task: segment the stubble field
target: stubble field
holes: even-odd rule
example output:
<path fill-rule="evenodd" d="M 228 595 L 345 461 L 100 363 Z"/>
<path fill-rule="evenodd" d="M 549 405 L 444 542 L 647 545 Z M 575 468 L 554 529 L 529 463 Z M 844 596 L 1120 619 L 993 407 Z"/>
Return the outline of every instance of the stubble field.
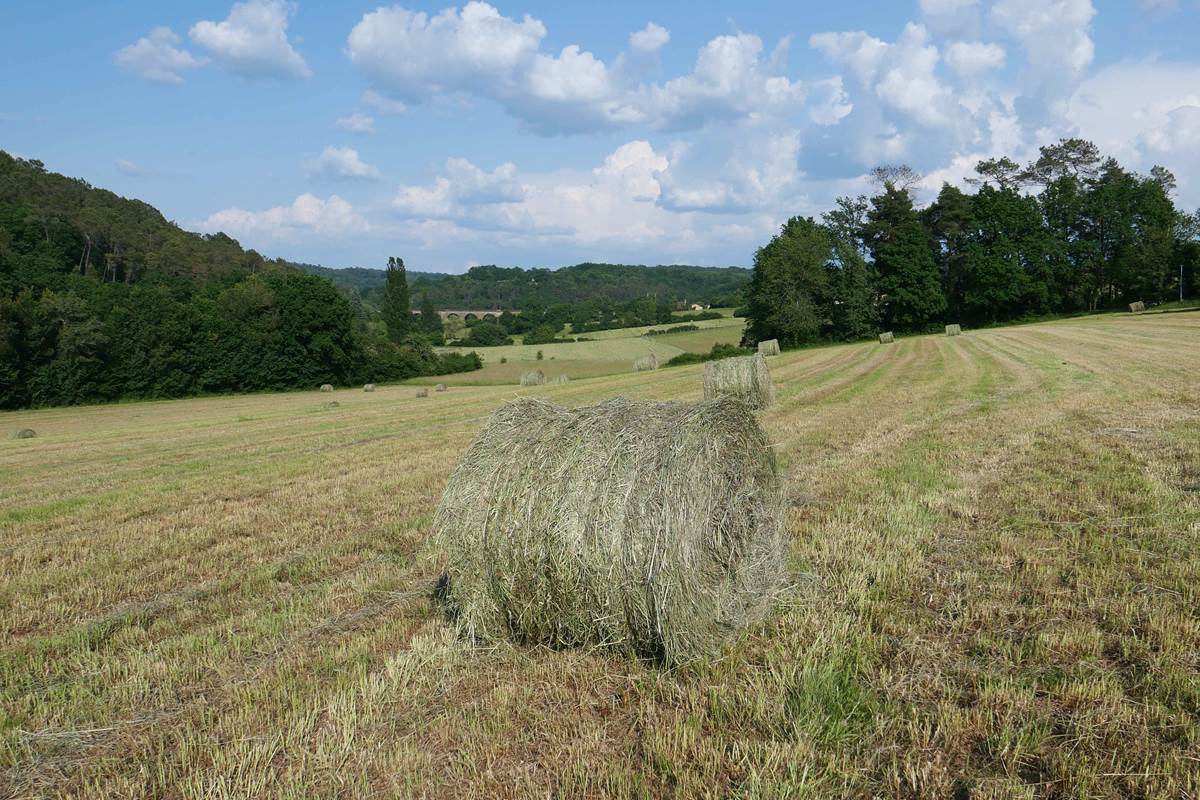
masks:
<path fill-rule="evenodd" d="M 1200 313 L 1118 316 L 807 350 L 770 359 L 779 404 L 761 416 L 788 479 L 791 586 L 771 616 L 710 661 L 671 671 L 602 652 L 467 647 L 457 640 L 428 598 L 434 575 L 423 547 L 443 483 L 476 430 L 498 404 L 522 394 L 574 405 L 615 397 L 692 400 L 701 396 L 700 366 L 598 377 L 547 387 L 463 386 L 419 400 L 407 386 L 381 387 L 373 394 L 319 392 L 204 399 L 1 414 L 0 435 L 29 426 L 38 438 L 0 442 L 0 797 L 367 797 L 1199 797 L 1200 788 Z"/>

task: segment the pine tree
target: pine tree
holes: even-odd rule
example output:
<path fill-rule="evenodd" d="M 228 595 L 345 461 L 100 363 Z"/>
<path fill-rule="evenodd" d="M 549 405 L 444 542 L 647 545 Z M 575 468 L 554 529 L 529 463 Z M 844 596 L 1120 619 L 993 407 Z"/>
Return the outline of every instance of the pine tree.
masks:
<path fill-rule="evenodd" d="M 382 309 L 382 316 L 387 328 L 388 338 L 394 342 L 401 342 L 412 330 L 412 320 L 410 298 L 405 266 L 403 260 L 397 257 L 389 257 L 388 262 Z"/>

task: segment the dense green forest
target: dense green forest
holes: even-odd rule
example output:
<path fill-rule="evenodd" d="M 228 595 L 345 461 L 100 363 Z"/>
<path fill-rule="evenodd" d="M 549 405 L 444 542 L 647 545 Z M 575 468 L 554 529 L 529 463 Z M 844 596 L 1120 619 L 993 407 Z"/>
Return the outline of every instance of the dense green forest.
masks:
<path fill-rule="evenodd" d="M 1121 308 L 1137 300 L 1153 304 L 1195 296 L 1200 255 L 1200 213 L 1184 213 L 1174 206 L 1175 179 L 1167 169 L 1155 167 L 1147 177 L 1131 172 L 1084 140 L 1070 139 L 1041 148 L 1039 158 L 1024 167 L 1006 157 L 978 163 L 973 194 L 945 184 L 932 205 L 917 209 L 908 190 L 920 177 L 906 167 L 880 167 L 874 172 L 879 191 L 874 197 L 844 197 L 819 220 L 795 216 L 755 255 L 753 279 L 748 291 L 746 344 L 777 337 L 784 346 L 869 337 L 882 330 L 922 333 L 948 321 L 978 326 L 1035 317 Z"/>
<path fill-rule="evenodd" d="M 395 379 L 478 368 L 477 356 L 437 356 L 419 326 L 390 337 L 384 325 L 359 309 L 324 278 L 305 274 L 280 260 L 268 260 L 223 234 L 204 236 L 183 231 L 150 206 L 45 170 L 41 161 L 15 159 L 0 150 L 0 408 L 70 404 L 129 398 L 179 397 L 197 393 L 314 387 L 325 382 L 342 384 Z"/>
<path fill-rule="evenodd" d="M 460 276 L 410 271 L 408 275 L 414 297 L 427 295 L 437 309 L 522 310 L 531 305 L 547 306 L 584 303 L 601 300 L 623 303 L 650 296 L 660 301 L 676 304 L 686 302 L 708 305 L 733 306 L 743 302 L 743 291 L 752 276 L 749 269 L 735 267 L 715 268 L 682 265 L 648 266 L 585 263 L 556 269 L 531 269 L 476 266 Z M 299 268 L 328 278 L 340 287 L 358 292 L 363 303 L 372 308 L 381 308 L 384 271 L 358 268 L 340 270 L 301 264 Z"/>

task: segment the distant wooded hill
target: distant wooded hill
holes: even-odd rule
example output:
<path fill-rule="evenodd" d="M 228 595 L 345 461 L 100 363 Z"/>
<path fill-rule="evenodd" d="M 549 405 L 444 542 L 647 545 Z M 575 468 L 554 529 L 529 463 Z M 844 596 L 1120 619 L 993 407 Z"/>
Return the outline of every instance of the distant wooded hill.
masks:
<path fill-rule="evenodd" d="M 40 161 L 17 159 L 0 150 L 0 408 L 73 404 L 128 398 L 177 397 L 200 393 L 296 388 L 381 381 L 478 368 L 479 358 L 437 355 L 424 336 L 387 337 L 379 321 L 348 300 L 327 279 L 302 272 L 283 260 L 268 260 L 223 234 L 201 235 L 184 231 L 149 205 L 47 170 Z"/>
<path fill-rule="evenodd" d="M 437 308 L 518 310 L 530 305 L 578 304 L 599 299 L 626 301 L 649 296 L 672 304 L 684 301 L 715 305 L 740 305 L 742 291 L 750 281 L 752 270 L 736 267 L 715 268 L 684 265 L 651 266 L 585 263 L 551 270 L 543 268 L 527 269 L 477 265 L 461 276 L 409 271 L 408 278 L 414 299 L 427 294 Z M 297 268 L 328 278 L 341 288 L 358 293 L 366 305 L 379 306 L 384 279 L 384 271 L 363 268 L 333 269 L 296 263 Z"/>

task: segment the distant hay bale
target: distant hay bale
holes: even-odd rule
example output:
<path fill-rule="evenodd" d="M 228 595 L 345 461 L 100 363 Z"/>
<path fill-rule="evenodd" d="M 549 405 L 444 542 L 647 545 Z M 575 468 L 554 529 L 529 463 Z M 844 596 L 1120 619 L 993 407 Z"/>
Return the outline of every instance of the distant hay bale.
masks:
<path fill-rule="evenodd" d="M 376 388 L 375 384 L 371 383 L 368 383 L 363 386 L 363 392 L 374 392 Z"/>
<path fill-rule="evenodd" d="M 520 383 L 521 386 L 539 386 L 546 384 L 546 375 L 540 370 L 535 370 L 521 374 Z"/>
<path fill-rule="evenodd" d="M 326 383 L 326 384 L 321 385 L 320 390 L 322 392 L 332 392 L 334 387 L 330 384 Z"/>
<path fill-rule="evenodd" d="M 428 388 L 418 388 L 415 393 L 415 397 L 420 398 L 426 398 L 429 396 L 429 392 Z"/>
<path fill-rule="evenodd" d="M 761 353 L 751 356 L 727 358 L 705 362 L 703 381 L 705 399 L 710 400 L 720 397 L 729 397 L 744 403 L 754 409 L 768 408 L 774 401 L 774 392 L 765 358 Z"/>
<path fill-rule="evenodd" d="M 33 429 L 20 429 L 12 432 L 8 438 L 14 440 L 35 438 L 37 434 Z"/>
<path fill-rule="evenodd" d="M 635 371 L 646 371 L 657 370 L 659 367 L 659 362 L 656 354 L 650 353 L 649 355 L 637 358 L 634 362 L 634 367 Z"/>
<path fill-rule="evenodd" d="M 1129 304 L 1129 308 L 1131 313 L 1137 313 L 1144 312 L 1146 308 L 1144 301 L 1136 301 Z"/>
<path fill-rule="evenodd" d="M 770 339 L 758 343 L 757 349 L 759 354 L 765 357 L 780 355 L 780 347 L 777 339 Z"/>
<path fill-rule="evenodd" d="M 323 409 L 329 410 L 334 409 L 339 407 L 339 403 L 336 401 L 330 401 L 323 404 Z"/>
<path fill-rule="evenodd" d="M 568 383 L 570 379 L 568 375 L 564 374 L 557 376 L 549 381 L 550 383 L 555 384 L 563 384 Z"/>
<path fill-rule="evenodd" d="M 448 388 L 446 384 L 440 383 L 434 386 L 436 392 L 446 392 Z"/>
<path fill-rule="evenodd" d="M 879 334 L 879 343 L 894 343 L 894 337 L 893 333 L 889 331 L 890 332 L 884 332 Z"/>
<path fill-rule="evenodd" d="M 461 635 L 480 644 L 510 638 L 519 643 L 560 647 L 602 645 L 671 663 L 685 662 L 712 653 L 732 634 L 761 617 L 770 606 L 783 577 L 784 556 L 780 528 L 782 500 L 775 458 L 764 433 L 747 407 L 726 398 L 695 404 L 632 401 L 619 398 L 573 410 L 525 398 L 499 408 L 473 441 L 448 482 L 434 520 L 434 539 L 445 564 L 441 595 Z"/>
<path fill-rule="evenodd" d="M 945 336 L 956 336 L 961 334 L 961 326 L 958 324 L 950 324 L 945 326 Z"/>

